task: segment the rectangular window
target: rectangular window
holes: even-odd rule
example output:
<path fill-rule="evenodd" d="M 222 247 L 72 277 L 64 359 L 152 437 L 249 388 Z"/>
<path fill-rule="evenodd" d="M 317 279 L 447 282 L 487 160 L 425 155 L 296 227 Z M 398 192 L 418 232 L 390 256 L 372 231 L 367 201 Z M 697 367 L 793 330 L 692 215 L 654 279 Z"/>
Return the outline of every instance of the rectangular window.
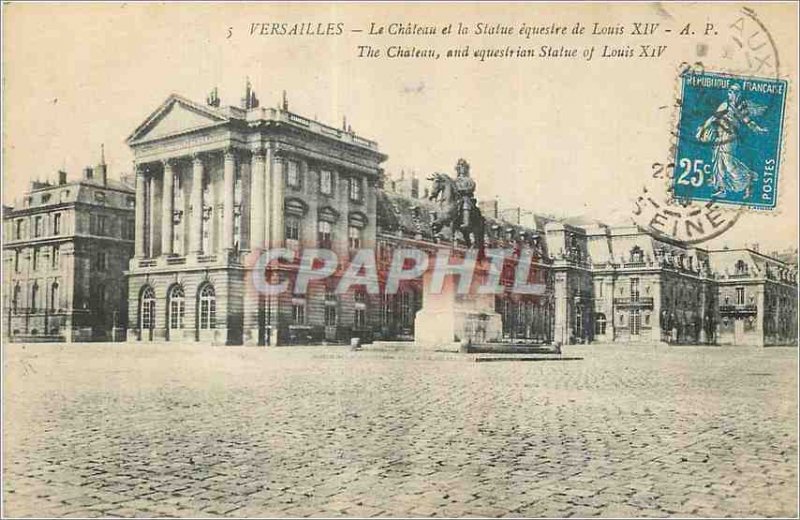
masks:
<path fill-rule="evenodd" d="M 60 266 L 60 249 L 58 245 L 54 246 L 53 245 L 51 262 L 52 266 L 52 269 L 58 269 Z"/>
<path fill-rule="evenodd" d="M 53 216 L 53 234 L 56 235 L 60 235 L 61 231 L 61 222 L 62 216 L 59 212 Z"/>
<path fill-rule="evenodd" d="M 636 309 L 630 310 L 630 331 L 631 335 L 639 335 L 640 333 L 641 321 L 640 310 Z"/>
<path fill-rule="evenodd" d="M 59 283 L 55 283 L 51 286 L 50 305 L 50 309 L 54 311 L 60 308 L 59 289 Z"/>
<path fill-rule="evenodd" d="M 300 175 L 299 166 L 298 162 L 289 160 L 286 164 L 287 169 L 286 174 L 286 181 L 288 186 L 294 188 L 300 188 L 301 184 L 301 180 Z"/>
<path fill-rule="evenodd" d="M 640 293 L 639 292 L 639 278 L 630 278 L 630 296 L 632 301 L 638 301 Z"/>
<path fill-rule="evenodd" d="M 107 235 L 107 222 L 108 218 L 104 215 L 97 215 L 97 233 L 95 234 L 102 235 Z"/>
<path fill-rule="evenodd" d="M 37 238 L 41 236 L 42 236 L 43 217 L 39 216 L 37 216 L 36 218 L 35 216 L 34 227 L 34 237 Z"/>
<path fill-rule="evenodd" d="M 365 328 L 366 324 L 366 308 L 356 308 L 354 316 L 354 325 L 356 329 L 361 329 Z"/>
<path fill-rule="evenodd" d="M 349 196 L 351 201 L 358 202 L 362 200 L 363 193 L 362 192 L 362 182 L 360 178 L 349 178 Z"/>
<path fill-rule="evenodd" d="M 32 269 L 33 271 L 37 271 L 39 266 L 39 254 L 40 252 L 38 248 L 34 248 L 32 252 Z"/>
<path fill-rule="evenodd" d="M 214 329 L 216 324 L 216 304 L 215 299 L 203 299 L 201 302 L 200 328 L 205 330 L 208 329 Z"/>
<path fill-rule="evenodd" d="M 348 241 L 350 249 L 361 249 L 361 229 L 354 226 L 350 226 L 348 232 Z"/>
<path fill-rule="evenodd" d="M 15 250 L 14 265 L 14 271 L 18 273 L 20 272 L 20 252 L 18 249 L 16 252 Z"/>
<path fill-rule="evenodd" d="M 318 224 L 318 246 L 321 248 L 330 249 L 332 246 L 332 227 L 330 222 L 324 221 L 320 221 Z"/>
<path fill-rule="evenodd" d="M 303 303 L 294 302 L 292 305 L 292 318 L 294 324 L 301 325 L 305 324 L 305 304 Z"/>
<path fill-rule="evenodd" d="M 133 240 L 135 237 L 135 220 L 131 219 L 126 221 L 125 231 L 122 238 L 129 240 Z"/>
<path fill-rule="evenodd" d="M 337 310 L 335 305 L 330 304 L 325 306 L 325 325 L 330 327 L 336 325 L 337 315 Z"/>
<path fill-rule="evenodd" d="M 296 249 L 299 247 L 300 235 L 300 222 L 297 217 L 287 216 L 285 222 L 285 246 L 291 249 Z"/>
<path fill-rule="evenodd" d="M 332 172 L 328 170 L 321 170 L 320 173 L 320 193 L 327 195 L 331 195 L 333 190 L 332 187 Z"/>
<path fill-rule="evenodd" d="M 22 219 L 18 219 L 15 224 L 16 224 L 15 234 L 15 238 L 19 240 L 23 238 L 23 232 L 22 234 L 23 226 L 23 221 Z"/>
<path fill-rule="evenodd" d="M 744 287 L 737 287 L 736 290 L 736 304 L 739 305 L 743 305 L 745 302 L 745 291 Z"/>
<path fill-rule="evenodd" d="M 100 251 L 95 253 L 95 262 L 94 269 L 100 272 L 106 271 L 108 262 L 107 252 L 103 251 Z"/>

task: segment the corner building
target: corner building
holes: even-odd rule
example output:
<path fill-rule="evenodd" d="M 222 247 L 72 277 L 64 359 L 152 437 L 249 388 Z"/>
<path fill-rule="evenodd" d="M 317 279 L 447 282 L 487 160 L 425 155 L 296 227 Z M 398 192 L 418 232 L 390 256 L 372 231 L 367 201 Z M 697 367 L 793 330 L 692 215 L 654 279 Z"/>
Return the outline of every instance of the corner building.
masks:
<path fill-rule="evenodd" d="M 136 243 L 128 274 L 130 296 L 128 341 L 195 341 L 217 344 L 278 344 L 293 334 L 307 341 L 306 325 L 310 302 L 284 294 L 265 298 L 253 289 L 252 269 L 259 253 L 266 247 L 331 247 L 343 257 L 351 245 L 371 249 L 375 243 L 376 185 L 386 156 L 378 151 L 377 143 L 358 136 L 350 130 L 333 128 L 290 112 L 285 97 L 278 108 L 262 108 L 249 86 L 240 107 L 219 107 L 219 99 L 212 96 L 204 105 L 173 94 L 141 124 L 127 140 L 135 155 L 136 177 Z M 346 306 L 354 313 L 355 301 Z M 324 298 L 325 288 L 315 288 Z"/>
<path fill-rule="evenodd" d="M 124 273 L 133 252 L 135 191 L 123 176 L 122 181 L 109 179 L 106 162 L 102 159 L 96 167 L 85 167 L 80 180 L 68 180 L 66 171 L 59 171 L 57 182 L 32 182 L 30 188 L 13 207 L 3 208 L 4 231 L 3 236 L 4 270 L 3 287 L 5 315 L 3 321 L 4 334 L 12 341 L 35 342 L 53 342 L 116 341 L 124 338 L 127 315 L 127 289 Z"/>

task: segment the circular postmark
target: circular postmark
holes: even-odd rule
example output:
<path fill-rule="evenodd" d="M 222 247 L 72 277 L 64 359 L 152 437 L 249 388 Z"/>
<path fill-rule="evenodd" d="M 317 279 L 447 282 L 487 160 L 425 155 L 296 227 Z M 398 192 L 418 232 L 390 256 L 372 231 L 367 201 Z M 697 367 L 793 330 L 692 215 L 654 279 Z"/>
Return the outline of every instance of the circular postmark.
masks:
<path fill-rule="evenodd" d="M 684 103 L 682 85 L 686 74 L 704 74 L 710 71 L 721 77 L 778 78 L 780 67 L 779 55 L 772 36 L 753 10 L 745 7 L 733 12 L 723 26 L 727 33 L 723 44 L 714 46 L 704 42 L 697 45 L 695 62 L 682 62 L 677 69 L 678 82 L 674 105 L 659 107 L 673 110 L 667 161 L 653 163 L 641 193 L 634 202 L 633 222 L 660 238 L 692 244 L 702 243 L 718 236 L 730 229 L 748 208 L 744 205 L 730 205 L 721 200 L 698 201 L 675 197 L 672 180 L 676 174 L 681 175 L 682 165 L 675 166 L 675 156 L 681 139 L 703 139 L 699 132 L 679 132 L 679 123 L 682 110 L 701 111 L 702 115 L 711 114 L 720 107 L 720 92 L 725 95 L 725 89 L 712 96 L 701 90 L 701 98 L 692 100 L 691 105 Z M 717 51 L 717 55 L 708 54 L 711 49 Z"/>

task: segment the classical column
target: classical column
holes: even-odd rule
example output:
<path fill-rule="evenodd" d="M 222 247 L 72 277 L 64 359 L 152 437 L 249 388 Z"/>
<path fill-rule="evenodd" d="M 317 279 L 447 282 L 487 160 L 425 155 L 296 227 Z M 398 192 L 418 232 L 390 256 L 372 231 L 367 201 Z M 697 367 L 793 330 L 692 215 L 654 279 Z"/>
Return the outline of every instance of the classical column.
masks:
<path fill-rule="evenodd" d="M 271 247 L 282 247 L 284 238 L 284 209 L 283 198 L 284 172 L 285 158 L 278 153 L 274 153 L 271 168 L 272 172 L 271 177 L 271 188 L 272 192 L 271 209 Z"/>
<path fill-rule="evenodd" d="M 265 247 L 265 228 L 264 220 L 266 208 L 268 205 L 265 198 L 266 164 L 265 155 L 263 150 L 259 150 L 254 152 L 251 158 L 251 168 L 252 190 L 250 201 L 250 218 L 251 222 L 250 231 L 251 244 L 250 248 L 252 252 Z"/>
<path fill-rule="evenodd" d="M 145 221 L 145 191 L 146 179 L 140 165 L 135 165 L 136 179 L 135 226 L 135 258 L 140 259 L 144 258 L 145 250 L 145 241 L 146 235 L 144 227 Z"/>
<path fill-rule="evenodd" d="M 147 221 L 148 234 L 147 256 L 151 258 L 155 256 L 156 244 L 156 228 L 155 224 L 156 220 L 156 213 L 158 210 L 156 207 L 156 199 L 155 195 L 156 189 L 156 180 L 154 176 L 151 172 L 148 178 L 148 223 Z"/>
<path fill-rule="evenodd" d="M 193 158 L 193 169 L 191 193 L 191 203 L 190 246 L 190 252 L 197 254 L 202 253 L 203 213 L 203 170 L 204 170 L 202 158 L 196 154 Z"/>
<path fill-rule="evenodd" d="M 234 191 L 236 168 L 236 157 L 232 148 L 227 148 L 224 153 L 223 188 L 223 226 L 222 239 L 223 249 L 228 250 L 232 250 L 234 245 Z"/>
<path fill-rule="evenodd" d="M 162 226 L 162 240 L 161 255 L 169 255 L 173 253 L 173 235 L 174 231 L 173 226 L 174 180 L 174 176 L 171 160 L 164 160 L 163 165 L 162 216 L 161 222 Z"/>

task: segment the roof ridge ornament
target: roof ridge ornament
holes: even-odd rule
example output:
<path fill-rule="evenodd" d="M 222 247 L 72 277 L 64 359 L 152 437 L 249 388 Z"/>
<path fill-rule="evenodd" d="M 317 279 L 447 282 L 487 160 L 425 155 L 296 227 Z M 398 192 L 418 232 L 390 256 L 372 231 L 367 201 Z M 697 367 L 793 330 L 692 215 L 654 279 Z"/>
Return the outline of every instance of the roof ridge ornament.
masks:
<path fill-rule="evenodd" d="M 208 95 L 206 99 L 207 105 L 218 108 L 220 105 L 220 99 L 218 93 L 218 89 L 216 85 Z"/>
<path fill-rule="evenodd" d="M 246 82 L 245 95 L 241 100 L 241 104 L 242 108 L 246 109 L 250 109 L 257 108 L 260 104 L 258 99 L 252 87 L 249 77 L 246 77 Z"/>

